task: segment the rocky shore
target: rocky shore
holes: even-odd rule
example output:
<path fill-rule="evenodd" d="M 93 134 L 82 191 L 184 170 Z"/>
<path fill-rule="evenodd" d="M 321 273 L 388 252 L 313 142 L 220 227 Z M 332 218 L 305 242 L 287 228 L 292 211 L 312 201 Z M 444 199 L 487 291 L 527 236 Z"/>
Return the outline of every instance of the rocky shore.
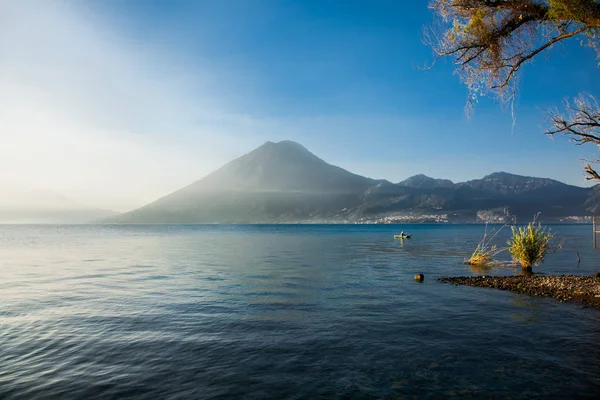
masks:
<path fill-rule="evenodd" d="M 599 277 L 567 275 L 543 276 L 530 276 L 523 275 L 519 276 L 485 276 L 455 277 L 439 278 L 441 282 L 449 283 L 457 285 L 462 285 L 492 288 L 536 296 L 551 297 L 555 298 L 561 301 L 575 301 L 586 305 L 592 307 L 600 309 L 600 281 Z"/>

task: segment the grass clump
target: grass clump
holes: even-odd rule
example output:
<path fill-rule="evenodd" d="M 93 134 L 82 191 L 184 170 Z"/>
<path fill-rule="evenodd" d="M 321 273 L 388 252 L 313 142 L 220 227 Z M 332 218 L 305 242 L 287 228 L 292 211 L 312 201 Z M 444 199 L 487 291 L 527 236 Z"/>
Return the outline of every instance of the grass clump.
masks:
<path fill-rule="evenodd" d="M 480 242 L 470 257 L 467 261 L 467 264 L 474 266 L 487 266 L 493 264 L 494 260 L 494 256 L 496 251 L 496 246 L 487 247 L 484 243 Z"/>
<path fill-rule="evenodd" d="M 470 266 L 479 267 L 489 267 L 497 264 L 495 257 L 505 249 L 499 249 L 494 245 L 490 243 L 495 237 L 506 225 L 505 224 L 499 229 L 490 237 L 488 239 L 487 227 L 486 223 L 486 229 L 484 235 L 482 239 L 478 244 L 476 248 L 471 255 L 469 259 L 464 262 Z"/>
<path fill-rule="evenodd" d="M 512 227 L 512 237 L 508 242 L 508 252 L 512 257 L 514 261 L 519 263 L 523 269 L 530 270 L 533 266 L 541 264 L 549 250 L 551 250 L 550 242 L 554 235 L 550 231 L 534 220 L 525 227 Z"/>

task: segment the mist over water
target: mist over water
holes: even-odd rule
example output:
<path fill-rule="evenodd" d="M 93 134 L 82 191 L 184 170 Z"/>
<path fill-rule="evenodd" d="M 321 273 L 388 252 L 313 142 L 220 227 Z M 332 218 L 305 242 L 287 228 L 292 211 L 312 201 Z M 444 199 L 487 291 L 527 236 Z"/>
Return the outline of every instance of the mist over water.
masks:
<path fill-rule="evenodd" d="M 0 226 L 0 295 L 0 398 L 317 398 L 519 398 L 538 399 L 597 398 L 600 394 L 600 311 L 577 305 L 480 288 L 459 287 L 438 283 L 436 277 L 477 273 L 461 263 L 482 237 L 483 226 L 237 226 L 153 225 L 116 226 Z M 598 255 L 591 248 L 591 226 L 553 226 L 566 245 L 560 253 L 551 254 L 538 271 L 549 274 L 591 274 L 597 270 Z M 391 237 L 402 230 L 413 234 L 413 240 L 395 241 Z M 415 273 L 425 273 L 425 281 L 419 285 L 412 279 Z M 513 274 L 510 268 L 483 273 Z M 499 244 L 505 242 L 505 231 L 498 238 Z M 582 257 L 578 266 L 576 250 Z"/>

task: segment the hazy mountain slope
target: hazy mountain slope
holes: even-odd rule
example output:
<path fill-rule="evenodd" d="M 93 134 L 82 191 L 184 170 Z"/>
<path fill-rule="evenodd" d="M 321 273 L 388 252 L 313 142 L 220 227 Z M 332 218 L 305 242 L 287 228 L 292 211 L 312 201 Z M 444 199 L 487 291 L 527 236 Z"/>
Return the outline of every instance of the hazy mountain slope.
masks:
<path fill-rule="evenodd" d="M 285 141 L 277 143 L 268 142 L 255 150 L 227 164 L 203 179 L 137 210 L 122 215 L 112 220 L 119 222 L 187 222 L 208 223 L 291 222 L 301 220 L 324 218 L 343 209 L 356 207 L 361 203 L 364 192 L 377 183 L 373 180 L 359 176 L 325 162 L 297 143 Z"/>
<path fill-rule="evenodd" d="M 247 191 L 285 191 L 355 193 L 357 188 L 365 189 L 376 181 L 349 172 L 336 166 L 330 165 L 310 152 L 300 144 L 290 141 L 283 141 L 278 143 L 268 142 L 251 152 L 229 163 L 206 177 L 182 190 L 188 192 L 195 190 L 213 190 L 228 189 Z"/>
<path fill-rule="evenodd" d="M 0 198 L 0 223 L 35 223 L 68 224 L 88 223 L 97 222 L 106 218 L 118 215 L 115 211 L 99 209 L 82 204 L 74 200 L 59 194 L 53 192 L 41 190 L 35 190 L 30 192 L 6 194 Z"/>
<path fill-rule="evenodd" d="M 542 219 L 557 219 L 567 216 L 585 216 L 598 207 L 600 189 L 575 187 L 551 179 L 527 177 L 500 172 L 489 175 L 481 179 L 455 184 L 448 180 L 431 178 L 424 175 L 417 175 L 397 184 L 382 180 L 374 180 L 357 175 L 325 162 L 297 143 L 286 141 L 277 143 L 268 142 L 251 152 L 231 162 L 204 178 L 192 184 L 141 208 L 108 220 L 112 222 L 137 223 L 261 223 L 351 221 L 407 216 L 422 216 L 426 219 L 436 215 L 446 215 L 449 221 L 475 221 L 482 215 L 502 216 L 507 211 L 521 220 L 530 219 L 538 212 L 542 212 Z"/>
<path fill-rule="evenodd" d="M 0 208 L 0 224 L 77 224 L 96 223 L 118 215 L 118 213 L 110 210 L 94 209 L 64 210 L 55 210 L 51 209 L 45 210 L 41 209 L 35 210 L 11 209 Z"/>

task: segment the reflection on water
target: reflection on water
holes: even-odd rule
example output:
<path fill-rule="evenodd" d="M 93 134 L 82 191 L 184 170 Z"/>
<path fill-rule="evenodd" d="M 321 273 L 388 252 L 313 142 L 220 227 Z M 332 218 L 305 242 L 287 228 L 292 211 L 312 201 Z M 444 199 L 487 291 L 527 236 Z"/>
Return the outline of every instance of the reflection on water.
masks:
<path fill-rule="evenodd" d="M 495 267 L 491 265 L 473 265 L 469 264 L 470 269 L 473 274 L 478 275 L 490 275 L 490 274 L 494 269 L 498 269 L 498 267 Z"/>
<path fill-rule="evenodd" d="M 374 226 L 27 226 L 0 226 L 0 295 L 0 398 L 383 398 L 596 398 L 600 393 L 600 311 L 489 289 L 440 285 L 435 278 L 448 275 L 520 273 L 518 268 L 475 270 L 462 263 L 482 237 L 482 226 L 414 226 L 404 227 Z M 589 226 L 560 226 L 565 242 L 564 252 L 552 254 L 539 270 L 544 273 L 593 273 L 599 256 L 587 245 Z M 415 234 L 411 240 L 393 240 L 393 234 L 401 230 Z M 582 263 L 574 270 L 572 254 L 580 252 Z M 420 285 L 413 278 L 419 272 L 426 276 Z"/>
<path fill-rule="evenodd" d="M 517 308 L 512 315 L 512 318 L 525 322 L 537 322 L 542 321 L 543 314 L 548 311 L 541 308 L 539 302 L 530 297 L 520 296 L 515 298 L 511 301 Z"/>

